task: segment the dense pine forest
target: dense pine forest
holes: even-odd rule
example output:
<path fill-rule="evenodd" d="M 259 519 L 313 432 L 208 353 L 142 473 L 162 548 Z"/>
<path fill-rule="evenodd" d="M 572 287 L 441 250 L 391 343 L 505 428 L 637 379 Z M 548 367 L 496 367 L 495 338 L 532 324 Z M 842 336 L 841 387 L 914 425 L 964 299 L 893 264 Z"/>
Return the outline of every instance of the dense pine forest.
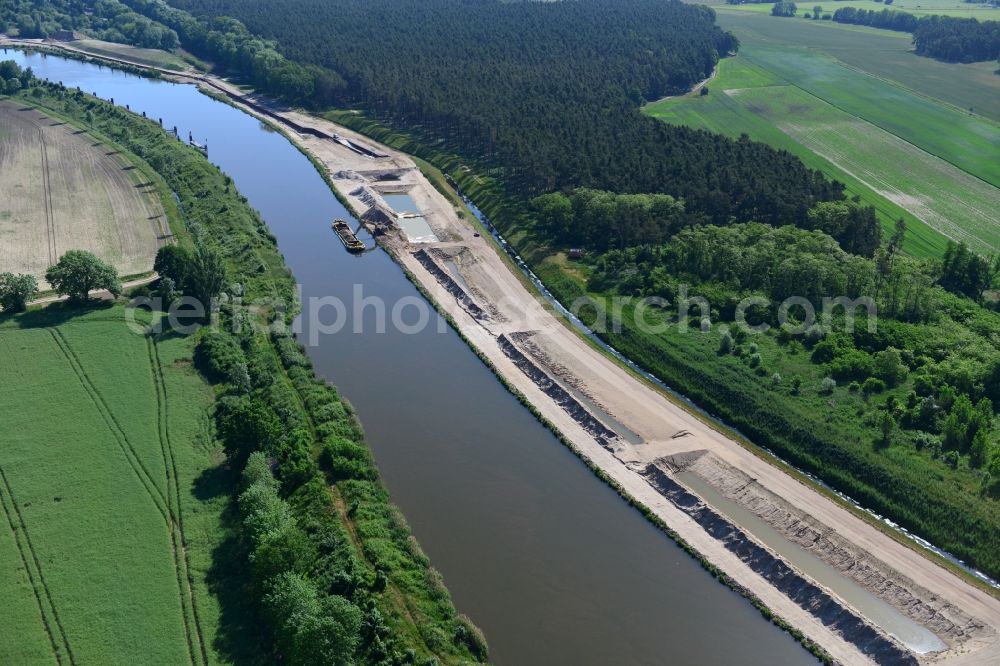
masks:
<path fill-rule="evenodd" d="M 558 188 L 580 186 L 634 193 L 665 193 L 685 200 L 685 213 L 692 222 L 739 220 L 786 221 L 801 217 L 816 201 L 840 197 L 840 186 L 805 168 L 798 159 L 760 144 L 664 124 L 642 116 L 637 108 L 643 101 L 681 92 L 710 74 L 718 58 L 737 48 L 736 38 L 714 26 L 714 13 L 708 8 L 655 0 L 630 0 L 612 3 L 593 0 L 569 3 L 470 3 L 442 0 L 414 3 L 393 0 L 326 2 L 299 0 L 284 3 L 183 0 L 174 4 L 205 16 L 236 16 L 254 33 L 277 40 L 279 50 L 294 61 L 321 66 L 330 73 L 317 97 L 338 104 L 359 107 L 384 122 L 407 129 L 428 142 L 438 142 L 495 177 L 512 193 L 525 198 Z M 128 0 L 135 7 L 147 0 Z"/>
<path fill-rule="evenodd" d="M 791 154 L 758 143 L 665 124 L 638 112 L 642 102 L 684 91 L 711 73 L 718 59 L 739 47 L 734 37 L 715 27 L 713 10 L 668 0 L 587 0 L 553 3 L 374 0 L 173 0 L 124 0 L 124 4 L 176 32 L 183 46 L 269 94 L 315 108 L 351 108 L 415 140 L 408 145 L 432 155 L 451 152 L 463 161 L 451 174 L 480 173 L 500 186 L 488 194 L 505 202 L 478 201 L 511 237 L 552 291 L 566 302 L 581 294 L 676 297 L 683 283 L 711 300 L 713 324 L 728 323 L 736 299 L 755 295 L 820 297 L 871 294 L 879 305 L 879 333 L 847 335 L 821 326 L 799 339 L 778 333 L 750 340 L 647 335 L 629 323 L 609 341 L 641 365 L 772 449 L 871 507 L 995 576 L 999 575 L 1000 430 L 995 426 L 1000 359 L 995 292 L 1000 263 L 953 244 L 943 262 L 919 262 L 900 253 L 905 227 L 883 240 L 871 209 L 843 199 L 842 186 L 807 168 Z M 934 28 L 927 40 L 914 34 L 920 52 L 953 61 L 997 57 L 989 42 L 962 36 L 976 21 L 920 19 L 915 32 Z M 559 254 L 568 247 L 585 247 L 591 254 L 567 270 Z"/>
<path fill-rule="evenodd" d="M 740 221 L 787 222 L 801 218 L 817 201 L 841 198 L 842 187 L 807 168 L 795 157 L 762 144 L 665 124 L 638 113 L 640 103 L 685 90 L 711 73 L 719 57 L 738 49 L 737 39 L 714 25 L 714 12 L 709 8 L 656 0 L 583 0 L 571 3 L 513 3 L 434 0 L 417 4 L 397 0 L 326 2 L 295 0 L 286 3 L 183 0 L 172 3 L 205 18 L 199 19 L 160 0 L 47 0 L 39 6 L 23 2 L 0 17 L 8 26 L 32 36 L 59 28 L 85 29 L 111 40 L 147 45 L 146 34 L 176 37 L 187 50 L 239 75 L 270 95 L 313 106 L 355 106 L 391 125 L 403 127 L 429 143 L 440 143 L 501 182 L 507 191 L 524 199 L 559 188 L 586 187 L 632 193 L 665 193 L 683 200 L 688 223 Z M 96 17 L 115 16 L 113 25 Z"/>

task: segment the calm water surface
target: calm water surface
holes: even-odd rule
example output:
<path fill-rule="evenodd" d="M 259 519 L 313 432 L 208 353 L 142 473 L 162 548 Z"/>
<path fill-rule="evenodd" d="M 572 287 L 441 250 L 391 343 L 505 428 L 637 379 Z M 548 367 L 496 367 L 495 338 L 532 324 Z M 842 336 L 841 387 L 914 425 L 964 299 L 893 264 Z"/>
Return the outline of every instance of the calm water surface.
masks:
<path fill-rule="evenodd" d="M 766 621 L 746 601 L 721 585 L 598 479 L 515 400 L 450 329 L 431 326 L 421 334 L 374 333 L 375 313 L 369 308 L 364 333 L 353 333 L 353 323 L 308 350 L 320 374 L 336 383 L 358 410 L 386 483 L 432 561 L 443 574 L 458 607 L 484 629 L 496 664 L 737 664 L 742 666 L 816 663 L 787 635 Z M 10 52 L 5 57 L 33 67 L 37 74 L 127 105 L 209 145 L 209 160 L 220 166 L 267 221 L 301 286 L 305 303 L 312 296 L 340 296 L 350 305 L 356 285 L 391 304 L 404 297 L 421 298 L 396 265 L 380 249 L 359 257 L 348 255 L 329 227 L 332 218 L 348 216 L 307 160 L 288 141 L 245 114 L 198 93 L 194 87 L 147 80 L 79 62 Z M 333 311 L 324 311 L 318 320 L 332 322 Z"/>

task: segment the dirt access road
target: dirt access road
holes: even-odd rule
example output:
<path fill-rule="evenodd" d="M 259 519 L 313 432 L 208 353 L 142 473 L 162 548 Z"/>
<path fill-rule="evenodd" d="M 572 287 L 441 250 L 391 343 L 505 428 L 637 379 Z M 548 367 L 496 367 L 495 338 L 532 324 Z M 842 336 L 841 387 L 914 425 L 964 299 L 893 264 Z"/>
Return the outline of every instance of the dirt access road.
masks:
<path fill-rule="evenodd" d="M 792 476 L 684 408 L 583 340 L 566 322 L 543 306 L 540 297 L 514 273 L 496 244 L 434 188 L 407 156 L 334 124 L 302 113 L 280 110 L 259 99 L 247 106 L 242 92 L 219 78 L 196 75 L 183 77 L 227 95 L 247 112 L 269 120 L 322 165 L 336 190 L 371 227 L 382 227 L 381 243 L 451 318 L 466 338 L 516 390 L 522 393 L 560 432 L 577 453 L 612 479 L 630 496 L 647 507 L 702 556 L 775 613 L 824 648 L 838 663 L 899 663 L 1000 664 L 1000 601 L 913 549 L 884 534 L 812 486 Z M 767 580 L 757 566 L 699 523 L 651 480 L 655 473 L 672 474 L 666 461 L 708 453 L 720 468 L 740 470 L 780 505 L 794 507 L 809 525 L 849 545 L 837 553 L 848 571 L 860 569 L 867 588 L 919 623 L 935 631 L 949 645 L 945 651 L 915 656 L 868 622 L 837 595 L 816 585 L 809 600 Z M 410 243 L 382 194 L 407 192 L 437 236 L 438 242 Z M 303 128 L 365 146 L 383 157 L 372 158 L 336 140 L 316 136 Z M 861 622 L 863 631 L 844 629 L 844 614 Z M 768 547 L 758 544 L 757 551 L 777 557 Z"/>

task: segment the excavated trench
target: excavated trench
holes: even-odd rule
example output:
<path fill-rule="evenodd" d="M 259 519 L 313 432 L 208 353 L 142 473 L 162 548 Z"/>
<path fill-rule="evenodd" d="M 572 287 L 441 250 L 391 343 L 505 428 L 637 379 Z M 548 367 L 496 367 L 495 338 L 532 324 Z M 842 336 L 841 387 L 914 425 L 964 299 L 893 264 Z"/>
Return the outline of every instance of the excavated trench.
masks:
<path fill-rule="evenodd" d="M 693 451 L 656 460 L 650 467 L 659 470 L 659 474 L 674 473 L 696 476 L 722 497 L 744 509 L 796 547 L 800 548 L 905 616 L 954 648 L 970 641 L 991 637 L 996 630 L 953 605 L 938 597 L 892 568 L 874 555 L 842 537 L 827 525 L 763 487 L 747 474 L 706 451 Z"/>
<path fill-rule="evenodd" d="M 726 548 L 776 588 L 878 664 L 915 665 L 919 663 L 915 656 L 905 648 L 878 630 L 785 563 L 778 557 L 752 539 L 744 532 L 674 480 L 669 473 L 655 464 L 649 464 L 642 473 L 650 484 L 682 511 L 691 517 Z"/>
<path fill-rule="evenodd" d="M 621 441 L 617 433 L 607 427 L 595 417 L 566 390 L 552 379 L 523 353 L 506 335 L 502 334 L 497 337 L 501 349 L 514 363 L 527 376 L 547 395 L 551 398 L 603 447 L 612 452 L 616 451 L 616 442 L 620 447 Z"/>
<path fill-rule="evenodd" d="M 425 249 L 421 249 L 412 254 L 435 278 L 477 321 L 484 321 L 489 319 L 488 315 L 442 267 L 438 265 Z"/>

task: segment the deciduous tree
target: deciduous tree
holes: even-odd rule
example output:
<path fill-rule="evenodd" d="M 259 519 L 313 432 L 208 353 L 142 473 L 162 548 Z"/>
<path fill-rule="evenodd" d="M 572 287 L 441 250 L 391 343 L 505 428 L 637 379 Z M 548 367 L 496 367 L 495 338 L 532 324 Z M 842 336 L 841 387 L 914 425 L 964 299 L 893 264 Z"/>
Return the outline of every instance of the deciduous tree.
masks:
<path fill-rule="evenodd" d="M 78 301 L 88 301 L 90 291 L 101 289 L 106 290 L 116 297 L 121 294 L 122 288 L 116 269 L 89 252 L 81 250 L 69 250 L 59 259 L 58 263 L 47 270 L 45 275 L 46 279 L 59 294 L 67 295 L 72 299 Z"/>
<path fill-rule="evenodd" d="M 7 273 L 0 274 L 0 308 L 5 312 L 17 312 L 25 309 L 28 301 L 32 299 L 37 292 L 38 285 L 35 277 L 31 275 Z"/>

